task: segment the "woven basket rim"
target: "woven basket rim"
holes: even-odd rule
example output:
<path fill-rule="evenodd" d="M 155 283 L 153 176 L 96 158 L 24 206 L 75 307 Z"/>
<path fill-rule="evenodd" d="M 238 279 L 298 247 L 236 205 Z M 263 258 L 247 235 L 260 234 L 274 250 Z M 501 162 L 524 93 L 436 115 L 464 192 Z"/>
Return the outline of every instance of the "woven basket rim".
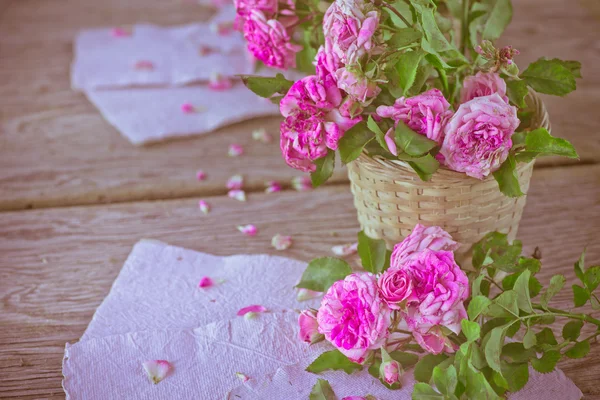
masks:
<path fill-rule="evenodd" d="M 413 174 L 417 175 L 407 161 L 387 159 L 381 156 L 370 156 L 364 149 L 355 161 L 368 165 L 379 166 L 386 169 L 408 171 Z M 539 128 L 543 127 L 551 131 L 548 112 L 543 101 L 535 91 L 530 90 L 525 100 L 535 111 L 532 128 Z M 492 174 L 481 180 L 469 176 L 462 172 L 455 171 L 448 168 L 446 166 L 440 165 L 439 169 L 433 175 L 447 179 L 456 179 L 458 180 L 471 179 L 483 182 L 495 179 Z M 516 170 L 520 171 L 528 168 L 531 164 L 535 163 L 535 159 L 527 163 L 518 163 Z"/>

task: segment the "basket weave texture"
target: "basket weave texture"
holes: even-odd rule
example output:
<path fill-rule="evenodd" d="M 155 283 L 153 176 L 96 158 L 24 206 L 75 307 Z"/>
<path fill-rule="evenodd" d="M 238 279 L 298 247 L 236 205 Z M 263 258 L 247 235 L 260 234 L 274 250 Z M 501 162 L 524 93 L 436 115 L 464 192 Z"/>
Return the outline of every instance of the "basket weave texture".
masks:
<path fill-rule="evenodd" d="M 496 231 L 507 233 L 510 241 L 515 239 L 522 213 L 526 203 L 526 195 L 519 198 L 509 198 L 501 193 L 493 176 L 481 180 L 441 167 L 428 182 L 423 182 L 406 162 L 375 157 L 362 153 L 359 158 L 348 165 L 348 172 L 355 205 L 361 227 L 369 237 L 385 240 L 390 249 L 408 235 L 416 224 L 441 227 L 462 245 L 456 254 L 458 260 L 465 262 L 469 256 L 472 245 L 480 240 L 489 232 Z M 531 122 L 531 128 L 544 127 L 551 130 L 547 111 L 541 100 L 535 93 L 531 92 L 526 99 L 529 107 L 535 112 Z M 520 163 L 517 167 L 517 173 L 522 191 L 527 194 L 532 173 L 534 161 L 526 164 Z"/>

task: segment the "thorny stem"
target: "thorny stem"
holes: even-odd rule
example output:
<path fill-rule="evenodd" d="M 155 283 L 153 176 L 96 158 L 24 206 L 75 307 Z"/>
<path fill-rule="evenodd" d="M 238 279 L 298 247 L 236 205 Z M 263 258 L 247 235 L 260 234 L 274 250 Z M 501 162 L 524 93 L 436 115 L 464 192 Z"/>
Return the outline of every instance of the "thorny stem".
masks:
<path fill-rule="evenodd" d="M 590 316 L 583 314 L 575 314 L 562 310 L 550 307 L 548 307 L 547 310 L 548 312 L 521 317 L 521 319 L 526 319 L 538 317 L 543 316 L 556 316 L 563 317 L 580 320 L 586 322 L 596 325 L 600 328 L 600 320 L 594 318 Z M 547 311 L 541 305 L 537 304 L 533 304 L 534 309 L 538 310 Z"/>
<path fill-rule="evenodd" d="M 461 37 L 461 52 L 466 56 L 466 52 L 468 36 L 469 32 L 468 31 L 468 22 L 470 6 L 470 0 L 462 0 L 462 8 L 463 16 L 462 14 Z"/>
<path fill-rule="evenodd" d="M 407 27 L 411 27 L 412 25 L 400 12 L 391 5 L 387 3 L 382 1 L 381 4 L 383 6 L 387 8 L 400 18 L 406 25 Z"/>
<path fill-rule="evenodd" d="M 504 289 L 493 279 L 487 276 L 485 276 L 485 279 L 489 281 L 489 282 L 493 284 L 502 291 L 504 291 Z"/>

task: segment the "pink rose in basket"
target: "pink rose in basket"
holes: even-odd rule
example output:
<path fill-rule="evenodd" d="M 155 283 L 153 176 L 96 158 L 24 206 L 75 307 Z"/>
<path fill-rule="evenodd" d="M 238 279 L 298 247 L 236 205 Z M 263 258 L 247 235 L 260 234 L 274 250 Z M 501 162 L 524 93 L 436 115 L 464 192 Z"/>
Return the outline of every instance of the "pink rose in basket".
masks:
<path fill-rule="evenodd" d="M 461 245 L 453 240 L 449 234 L 441 228 L 437 226 L 427 227 L 418 223 L 411 233 L 400 243 L 395 245 L 391 257 L 391 269 L 399 268 L 408 260 L 416 256 L 420 252 L 426 249 L 437 251 L 445 250 L 446 251 L 456 251 Z"/>
<path fill-rule="evenodd" d="M 320 332 L 325 335 L 326 340 L 330 342 L 351 360 L 358 363 L 363 362 L 370 351 L 378 349 L 383 345 L 388 334 L 388 328 L 390 324 L 390 310 L 380 297 L 375 276 L 369 273 L 355 273 L 333 284 L 329 289 L 322 300 L 317 316 Z"/>
<path fill-rule="evenodd" d="M 506 159 L 512 146 L 511 137 L 520 124 L 516 107 L 508 105 L 497 93 L 489 96 L 477 97 L 462 105 L 447 124 L 445 128 L 445 136 L 440 153 L 444 158 L 444 163 L 450 168 L 459 172 L 463 172 L 472 177 L 479 179 L 483 179 L 498 169 Z"/>
<path fill-rule="evenodd" d="M 244 25 L 244 36 L 248 43 L 248 49 L 255 58 L 263 62 L 268 66 L 283 69 L 294 68 L 296 53 L 300 51 L 302 47 L 291 43 L 291 39 L 285 27 L 280 21 L 272 19 L 268 19 L 262 11 L 252 10 Z"/>
<path fill-rule="evenodd" d="M 371 102 L 381 91 L 376 80 L 369 78 L 357 68 L 345 67 L 337 70 L 336 73 L 337 83 L 338 87 L 354 99 L 365 106 L 371 103 Z"/>
<path fill-rule="evenodd" d="M 440 144 L 442 143 L 444 126 L 452 114 L 449 103 L 438 89 L 432 89 L 420 95 L 408 98 L 403 97 L 396 100 L 393 106 L 379 106 L 377 109 L 377 115 L 386 118 L 391 118 L 396 122 L 396 126 L 400 120 L 413 130 Z"/>
<path fill-rule="evenodd" d="M 506 82 L 501 78 L 499 74 L 491 72 L 483 73 L 485 72 L 479 72 L 474 76 L 469 76 L 465 78 L 461 92 L 461 103 L 467 102 L 477 97 L 481 97 L 491 95 L 495 93 L 499 94 L 507 104 L 509 101 L 506 95 Z"/>
<path fill-rule="evenodd" d="M 337 55 L 343 64 L 355 64 L 363 55 L 373 52 L 376 47 L 376 41 L 374 37 L 375 32 L 379 24 L 379 12 L 375 6 L 370 2 L 366 2 L 363 0 L 336 0 L 329 8 L 325 14 L 323 21 L 323 30 L 326 40 L 330 40 L 331 44 L 331 51 Z"/>
<path fill-rule="evenodd" d="M 314 62 L 317 76 L 321 79 L 324 80 L 329 77 L 337 81 L 336 71 L 342 67 L 343 65 L 338 55 L 330 50 L 331 48 L 331 43 L 330 39 L 326 38 L 325 41 L 325 45 L 320 47 L 318 51 Z"/>
<path fill-rule="evenodd" d="M 346 130 L 350 128 L 360 121 L 361 117 L 354 118 L 342 115 L 338 108 L 342 102 L 342 94 L 332 79 L 321 80 L 316 76 L 308 76 L 296 82 L 280 102 L 280 111 L 285 118 L 280 127 L 280 147 L 287 164 L 294 168 L 307 172 L 313 172 L 316 168 L 314 161 L 327 155 L 328 149 L 336 150 L 340 139 Z"/>

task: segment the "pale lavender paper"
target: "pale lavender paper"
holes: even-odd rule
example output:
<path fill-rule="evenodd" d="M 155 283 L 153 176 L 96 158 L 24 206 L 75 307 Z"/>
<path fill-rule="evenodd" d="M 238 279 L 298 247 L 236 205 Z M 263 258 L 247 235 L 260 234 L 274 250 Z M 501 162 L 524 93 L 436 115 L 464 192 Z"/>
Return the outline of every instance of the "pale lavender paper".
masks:
<path fill-rule="evenodd" d="M 91 91 L 87 92 L 88 99 L 96 106 L 107 121 L 112 125 L 133 144 L 140 145 L 172 138 L 206 133 L 227 125 L 256 117 L 278 115 L 280 109 L 268 100 L 260 98 L 245 87 L 242 83 L 238 82 L 230 90 L 214 91 L 203 85 L 174 88 L 147 88 Z M 188 113 L 182 112 L 181 108 L 184 103 L 189 103 L 198 108 L 198 112 Z"/>

